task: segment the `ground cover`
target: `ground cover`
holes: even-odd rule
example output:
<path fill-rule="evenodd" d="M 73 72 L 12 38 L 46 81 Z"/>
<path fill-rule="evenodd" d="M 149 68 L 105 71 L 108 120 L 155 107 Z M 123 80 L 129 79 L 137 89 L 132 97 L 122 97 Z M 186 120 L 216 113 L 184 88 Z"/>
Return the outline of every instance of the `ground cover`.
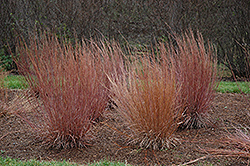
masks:
<path fill-rule="evenodd" d="M 250 82 L 233 82 L 225 81 L 221 81 L 219 84 L 218 88 L 217 89 L 218 92 L 227 93 L 250 93 Z"/>
<path fill-rule="evenodd" d="M 4 86 L 9 89 L 26 89 L 28 86 L 28 84 L 23 76 L 19 75 L 13 75 L 11 74 L 7 76 L 4 80 Z"/>
<path fill-rule="evenodd" d="M 233 126 L 250 126 L 249 111 L 249 103 L 246 99 L 250 95 L 243 94 L 221 93 L 217 93 L 212 107 L 209 111 L 211 124 L 208 127 L 199 129 L 181 130 L 174 133 L 179 139 L 180 143 L 173 147 L 159 151 L 145 150 L 139 149 L 138 147 L 128 146 L 124 144 L 126 137 L 122 134 L 113 130 L 112 126 L 120 122 L 119 121 L 105 117 L 101 118 L 99 123 L 95 125 L 96 133 L 95 138 L 87 148 L 59 149 L 52 148 L 50 149 L 42 145 L 42 141 L 36 138 L 36 133 L 33 132 L 29 126 L 18 117 L 14 115 L 5 115 L 0 118 L 0 131 L 1 135 L 0 139 L 1 155 L 3 157 L 9 156 L 9 157 L 23 160 L 32 159 L 51 161 L 55 160 L 60 161 L 64 160 L 84 164 L 90 163 L 104 159 L 111 161 L 119 161 L 134 165 L 161 165 L 177 165 L 187 163 L 191 161 L 191 165 L 247 165 L 249 162 L 249 158 L 243 158 L 235 156 L 217 155 L 210 154 L 207 150 L 210 148 L 217 149 L 233 149 L 238 148 L 233 145 L 226 146 L 221 144 L 221 140 L 228 132 L 233 133 L 235 130 Z M 28 114 L 32 117 L 32 112 Z"/>
<path fill-rule="evenodd" d="M 0 155 L 0 162 L 1 166 L 6 166 L 10 165 L 15 166 L 76 166 L 80 165 L 76 163 L 63 161 L 63 162 L 54 161 L 50 162 L 46 161 L 30 160 L 25 161 L 9 158 L 11 157 L 1 157 Z M 125 166 L 129 166 L 129 165 L 125 163 L 115 162 L 105 161 L 105 160 L 103 161 L 95 162 L 87 165 L 92 166 Z"/>

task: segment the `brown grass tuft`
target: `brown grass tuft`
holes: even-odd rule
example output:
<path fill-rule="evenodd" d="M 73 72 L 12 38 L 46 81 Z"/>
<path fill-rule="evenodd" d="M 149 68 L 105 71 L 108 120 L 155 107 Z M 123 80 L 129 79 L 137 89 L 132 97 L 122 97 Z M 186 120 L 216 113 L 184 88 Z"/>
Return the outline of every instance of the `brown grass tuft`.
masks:
<path fill-rule="evenodd" d="M 190 29 L 190 32 L 185 33 L 182 37 L 175 37 L 176 46 L 170 45 L 168 49 L 169 49 L 169 54 L 171 54 L 174 59 L 177 70 L 177 81 L 181 83 L 182 87 L 180 98 L 181 103 L 185 106 L 185 111 L 183 119 L 182 128 L 195 128 L 204 126 L 208 120 L 206 114 L 209 108 L 214 97 L 216 84 L 216 55 L 212 46 L 209 42 L 206 48 L 201 34 L 197 31 L 197 39 L 194 34 Z"/>
<path fill-rule="evenodd" d="M 250 129 L 249 127 L 245 127 L 241 129 L 235 128 L 236 129 L 235 133 L 231 134 L 232 133 L 227 133 L 225 137 L 224 135 L 220 140 L 221 145 L 226 148 L 220 149 L 216 149 L 208 148 L 204 149 L 211 154 L 217 156 L 215 155 L 232 156 L 239 157 L 250 158 Z"/>
<path fill-rule="evenodd" d="M 19 69 L 24 75 L 33 91 L 38 95 L 42 103 L 36 113 L 38 117 L 38 124 L 34 124 L 35 127 L 40 133 L 45 142 L 52 146 L 60 148 L 77 147 L 81 147 L 87 145 L 89 140 L 92 136 L 91 131 L 93 124 L 101 115 L 105 109 L 108 101 L 108 91 L 106 87 L 108 82 L 105 72 L 103 72 L 103 63 L 100 54 L 100 50 L 93 42 L 87 43 L 84 42 L 73 45 L 64 40 L 60 41 L 53 35 L 42 34 L 38 40 L 36 37 L 30 39 L 30 44 L 22 43 L 20 44 L 19 48 L 20 57 L 18 61 L 18 65 Z"/>
<path fill-rule="evenodd" d="M 181 113 L 177 107 L 176 99 L 177 94 L 174 70 L 168 65 L 166 58 L 161 65 L 157 62 L 157 58 L 150 58 L 146 56 L 144 57 L 135 58 L 128 67 L 128 71 L 122 70 L 123 71 L 121 75 L 116 75 L 110 78 L 111 84 L 111 92 L 116 95 L 112 96 L 112 98 L 117 105 L 117 109 L 124 122 L 132 131 L 130 143 L 136 143 L 139 147 L 144 148 L 163 149 L 174 143 L 176 139 L 173 136 L 174 131 L 178 128 L 178 122 Z"/>

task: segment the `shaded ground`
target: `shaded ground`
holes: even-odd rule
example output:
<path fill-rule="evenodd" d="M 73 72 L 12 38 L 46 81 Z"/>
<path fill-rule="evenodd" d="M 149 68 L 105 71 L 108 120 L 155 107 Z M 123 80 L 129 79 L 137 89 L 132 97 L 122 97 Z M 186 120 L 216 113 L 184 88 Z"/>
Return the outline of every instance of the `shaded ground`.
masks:
<path fill-rule="evenodd" d="M 250 126 L 250 120 L 248 115 L 250 112 L 250 103 L 242 95 L 236 94 L 223 94 L 217 93 L 213 106 L 210 112 L 212 124 L 206 128 L 183 131 L 176 131 L 176 137 L 180 138 L 180 143 L 175 147 L 161 151 L 141 150 L 134 147 L 127 147 L 124 143 L 124 138 L 102 123 L 95 127 L 99 131 L 94 142 L 88 148 L 64 150 L 48 149 L 46 147 L 42 146 L 40 141 L 36 139 L 35 133 L 31 130 L 27 124 L 14 115 L 10 115 L 0 116 L 0 156 L 9 156 L 9 157 L 22 159 L 55 160 L 64 160 L 71 161 L 83 164 L 104 159 L 116 161 L 120 161 L 134 165 L 155 165 L 159 164 L 166 165 L 178 165 L 192 161 L 194 165 L 248 165 L 250 159 L 235 157 L 225 157 L 208 155 L 205 150 L 209 147 L 212 148 L 225 148 L 218 143 L 221 136 L 227 134 L 226 128 L 230 132 L 232 129 L 232 125 L 236 126 L 240 124 Z M 106 119 L 101 120 L 106 122 Z"/>

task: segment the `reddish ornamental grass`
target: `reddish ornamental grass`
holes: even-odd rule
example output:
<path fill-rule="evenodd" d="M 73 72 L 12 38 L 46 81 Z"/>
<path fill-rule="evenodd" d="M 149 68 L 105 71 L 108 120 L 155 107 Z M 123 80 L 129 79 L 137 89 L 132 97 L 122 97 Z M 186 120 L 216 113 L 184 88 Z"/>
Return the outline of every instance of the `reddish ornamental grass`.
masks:
<path fill-rule="evenodd" d="M 250 158 L 250 135 L 249 128 L 247 127 L 245 127 L 241 129 L 234 128 L 236 129 L 236 132 L 232 134 L 230 133 L 226 133 L 227 136 L 223 136 L 219 141 L 220 141 L 221 145 L 225 147 L 225 149 L 218 149 L 206 148 L 205 150 L 211 154 L 216 156 L 217 155 L 233 156 L 246 158 Z"/>
<path fill-rule="evenodd" d="M 18 63 L 19 69 L 24 75 L 34 92 L 39 93 L 39 99 L 42 103 L 36 113 L 39 114 L 38 124 L 33 125 L 49 145 L 61 148 L 75 147 L 79 147 L 87 145 L 91 134 L 93 124 L 101 115 L 105 109 L 108 101 L 108 82 L 105 71 L 103 73 L 103 61 L 100 55 L 100 49 L 93 43 L 87 44 L 83 42 L 73 45 L 64 40 L 59 42 L 55 36 L 41 35 L 39 40 L 35 38 L 30 40 L 29 46 L 25 43 L 20 45 L 19 50 L 20 55 Z"/>
<path fill-rule="evenodd" d="M 131 51 L 127 57 L 118 43 L 112 43 L 102 42 L 100 47 L 92 42 L 86 43 L 77 43 L 73 46 L 65 40 L 59 42 L 55 36 L 41 35 L 39 41 L 35 38 L 31 40 L 29 45 L 25 44 L 20 44 L 19 50 L 20 56 L 18 63 L 19 70 L 24 74 L 32 89 L 39 94 L 39 99 L 43 102 L 40 106 L 38 124 L 33 126 L 40 132 L 47 143 L 52 146 L 65 147 L 85 146 L 91 133 L 91 128 L 95 120 L 99 118 L 105 108 L 110 96 L 117 106 L 118 113 L 123 117 L 123 121 L 132 131 L 130 143 L 134 142 L 143 148 L 163 149 L 173 143 L 175 139 L 173 135 L 174 131 L 178 128 L 180 123 L 186 128 L 198 127 L 204 124 L 203 119 L 203 114 L 208 110 L 214 94 L 216 70 L 216 63 L 211 45 L 206 49 L 202 37 L 199 33 L 197 40 L 191 32 L 181 37 L 176 37 L 177 48 L 170 44 L 166 47 L 162 43 L 159 53 L 155 55 L 132 56 Z"/>
<path fill-rule="evenodd" d="M 117 109 L 122 118 L 124 123 L 132 130 L 132 134 L 130 136 L 130 143 L 136 143 L 139 147 L 144 148 L 163 149 L 169 147 L 172 143 L 174 144 L 176 140 L 173 134 L 178 127 L 179 118 L 182 116 L 181 109 L 178 109 L 176 101 L 178 90 L 176 90 L 175 74 L 174 69 L 167 64 L 167 60 L 163 60 L 161 65 L 157 62 L 156 58 L 139 57 L 128 66 L 128 71 L 123 71 L 122 75 L 116 75 L 110 78 L 111 84 L 111 92 L 116 95 L 112 96 L 112 98 L 117 105 Z"/>
<path fill-rule="evenodd" d="M 181 90 L 180 101 L 184 106 L 183 122 L 181 127 L 186 128 L 195 128 L 204 126 L 206 124 L 207 118 L 206 114 L 210 107 L 215 94 L 216 82 L 216 55 L 212 46 L 209 42 L 206 48 L 204 41 L 201 34 L 197 31 L 197 38 L 195 38 L 194 34 L 190 29 L 190 32 L 186 33 L 181 37 L 175 37 L 176 46 L 170 45 L 168 49 L 170 54 L 171 54 L 175 65 L 177 69 L 177 80 L 182 86 Z"/>

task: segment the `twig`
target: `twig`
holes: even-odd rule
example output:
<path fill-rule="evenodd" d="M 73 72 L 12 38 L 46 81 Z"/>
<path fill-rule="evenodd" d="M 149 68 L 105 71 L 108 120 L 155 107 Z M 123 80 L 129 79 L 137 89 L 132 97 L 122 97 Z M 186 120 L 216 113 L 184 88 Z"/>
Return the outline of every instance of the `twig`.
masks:
<path fill-rule="evenodd" d="M 202 160 L 208 157 L 210 155 L 206 155 L 206 156 L 201 157 L 197 159 L 191 161 L 178 165 L 179 166 L 183 166 L 194 163 L 200 160 Z"/>
<path fill-rule="evenodd" d="M 160 165 L 160 163 L 153 149 L 153 153 L 156 159 L 158 165 Z"/>
<path fill-rule="evenodd" d="M 113 130 L 118 132 L 119 133 L 128 137 L 128 138 L 131 137 L 127 134 L 122 132 L 115 128 L 111 126 L 106 123 L 100 122 L 103 124 L 107 126 Z"/>
<path fill-rule="evenodd" d="M 144 162 L 148 164 L 147 165 L 149 164 L 147 158 L 148 149 L 147 151 L 146 149 L 145 157 L 144 158 Z"/>
<path fill-rule="evenodd" d="M 16 133 L 22 131 L 20 130 L 16 131 L 14 131 L 6 133 L 6 134 L 1 137 L 0 136 L 0 140 L 1 140 L 5 137 L 10 134 Z"/>

